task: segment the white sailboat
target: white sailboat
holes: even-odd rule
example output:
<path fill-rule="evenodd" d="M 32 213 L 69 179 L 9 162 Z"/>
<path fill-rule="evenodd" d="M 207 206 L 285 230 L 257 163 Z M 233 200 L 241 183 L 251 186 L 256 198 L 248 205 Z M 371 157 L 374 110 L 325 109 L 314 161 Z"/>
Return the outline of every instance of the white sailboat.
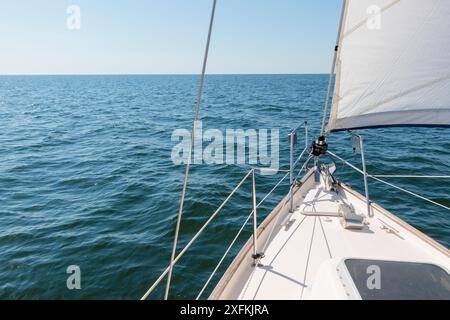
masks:
<path fill-rule="evenodd" d="M 170 265 L 142 298 L 147 298 L 157 285 L 168 275 L 166 299 L 173 267 L 202 232 L 213 220 L 246 179 L 253 177 L 253 210 L 243 227 L 253 219 L 254 234 L 240 251 L 208 298 L 218 300 L 249 300 L 368 299 L 450 299 L 450 254 L 449 250 L 370 200 L 368 180 L 374 179 L 438 206 L 444 211 L 450 208 L 397 186 L 366 172 L 363 137 L 352 132 L 361 154 L 362 170 L 327 149 L 326 137 L 333 132 L 391 126 L 450 126 L 450 18 L 450 2 L 437 0 L 344 0 L 326 103 L 321 136 L 311 148 L 307 146 L 294 162 L 294 146 L 296 130 L 291 135 L 291 170 L 280 182 L 290 176 L 292 186 L 288 195 L 261 224 L 257 224 L 255 169 L 251 170 L 236 188 L 182 251 L 176 255 L 176 239 Z M 334 177 L 335 166 L 321 162 L 325 155 L 351 167 L 362 175 L 365 188 L 364 197 Z M 295 181 L 294 173 L 299 163 L 304 163 L 299 171 L 308 170 L 300 181 Z M 197 297 L 201 298 L 222 263 L 222 259 Z M 215 7 L 214 1 L 208 44 L 210 39 Z M 434 178 L 443 179 L 448 177 L 417 176 L 417 178 Z M 328 107 L 332 89 L 333 93 L 330 113 Z M 183 209 L 181 204 L 178 223 Z M 223 257 L 229 252 L 234 240 Z"/>

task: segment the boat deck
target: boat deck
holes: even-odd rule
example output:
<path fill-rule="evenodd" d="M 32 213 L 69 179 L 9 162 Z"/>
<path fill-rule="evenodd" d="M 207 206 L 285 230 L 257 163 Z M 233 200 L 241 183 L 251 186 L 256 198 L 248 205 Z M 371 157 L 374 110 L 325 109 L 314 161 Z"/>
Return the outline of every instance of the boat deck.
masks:
<path fill-rule="evenodd" d="M 297 210 L 288 218 L 288 222 L 270 235 L 270 230 L 279 224 L 280 219 L 273 219 L 263 230 L 266 239 L 259 244 L 260 248 L 264 248 L 264 242 L 268 244 L 264 251 L 265 256 L 258 267 L 241 266 L 250 262 L 245 258 L 234 269 L 215 297 L 221 299 L 267 300 L 282 299 L 292 300 L 309 299 L 335 299 L 346 295 L 345 285 L 335 277 L 339 263 L 348 258 L 433 263 L 449 271 L 450 267 L 449 251 L 377 205 L 372 205 L 373 217 L 366 217 L 363 230 L 347 230 L 342 225 L 338 215 L 339 205 L 345 201 L 353 204 L 356 212 L 362 215 L 367 211 L 365 198 L 345 186 L 338 192 L 324 190 L 319 182 L 315 182 L 312 174 L 304 187 L 297 195 Z"/>

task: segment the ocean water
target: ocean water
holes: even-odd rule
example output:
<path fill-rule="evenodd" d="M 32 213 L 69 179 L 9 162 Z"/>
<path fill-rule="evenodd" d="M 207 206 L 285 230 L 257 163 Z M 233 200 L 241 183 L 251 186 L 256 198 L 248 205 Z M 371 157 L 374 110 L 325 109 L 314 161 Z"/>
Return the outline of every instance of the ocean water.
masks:
<path fill-rule="evenodd" d="M 0 299 L 139 299 L 168 264 L 185 167 L 174 165 L 171 159 L 173 130 L 183 128 L 190 129 L 198 81 L 198 76 L 1 76 L 0 84 Z M 327 75 L 280 75 L 231 76 L 207 76 L 201 114 L 204 128 L 224 129 L 280 129 L 280 165 L 285 168 L 288 163 L 288 131 L 307 120 L 311 127 L 310 137 L 318 134 L 327 82 Z M 366 139 L 368 170 L 375 174 L 418 174 L 435 175 L 450 174 L 450 133 L 449 129 L 413 128 L 395 128 L 360 131 Z M 195 298 L 200 289 L 251 210 L 250 184 L 246 183 L 175 268 L 171 298 Z M 189 240 L 247 172 L 249 165 L 193 165 L 180 235 L 180 248 Z M 446 246 L 450 246 L 449 212 L 370 180 L 370 192 L 373 200 Z M 399 185 L 446 205 L 450 205 L 450 180 L 391 180 Z M 359 166 L 359 155 L 353 154 L 349 134 L 340 133 L 330 136 L 330 149 Z M 359 175 L 338 164 L 337 177 L 362 192 L 362 180 Z M 289 190 L 285 182 L 259 210 L 261 221 Z M 68 290 L 66 268 L 77 264 L 81 269 L 81 290 Z M 283 175 L 257 177 L 258 201 L 262 198 Z M 229 262 L 251 234 L 249 225 L 224 265 Z M 160 299 L 164 289 L 161 285 L 151 298 Z M 207 294 L 224 270 L 222 266 Z"/>

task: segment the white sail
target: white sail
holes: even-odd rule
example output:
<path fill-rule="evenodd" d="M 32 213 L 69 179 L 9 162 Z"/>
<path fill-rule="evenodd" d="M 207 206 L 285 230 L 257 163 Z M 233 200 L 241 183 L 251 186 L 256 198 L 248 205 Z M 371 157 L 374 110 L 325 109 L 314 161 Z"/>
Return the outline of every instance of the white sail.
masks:
<path fill-rule="evenodd" d="M 394 126 L 450 126 L 450 0 L 346 0 L 340 36 L 339 50 L 336 65 L 336 79 L 328 131 L 334 131 L 359 128 Z"/>

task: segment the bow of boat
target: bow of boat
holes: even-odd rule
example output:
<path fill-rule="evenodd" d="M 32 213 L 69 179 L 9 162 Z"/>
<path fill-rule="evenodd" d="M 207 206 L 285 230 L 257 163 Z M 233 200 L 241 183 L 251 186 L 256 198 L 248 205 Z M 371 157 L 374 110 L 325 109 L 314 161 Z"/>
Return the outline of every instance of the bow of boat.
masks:
<path fill-rule="evenodd" d="M 294 191 L 295 210 L 291 213 L 289 209 L 289 198 L 284 199 L 263 222 L 258 229 L 258 250 L 265 254 L 256 266 L 252 257 L 253 243 L 251 238 L 233 261 L 212 293 L 209 299 L 242 299 L 246 300 L 285 299 L 293 300 L 318 299 L 450 299 L 449 253 L 447 249 L 377 204 L 372 203 L 370 215 L 367 211 L 366 198 L 342 183 L 335 184 L 330 190 L 326 175 L 322 174 L 317 168 L 312 168 Z"/>

